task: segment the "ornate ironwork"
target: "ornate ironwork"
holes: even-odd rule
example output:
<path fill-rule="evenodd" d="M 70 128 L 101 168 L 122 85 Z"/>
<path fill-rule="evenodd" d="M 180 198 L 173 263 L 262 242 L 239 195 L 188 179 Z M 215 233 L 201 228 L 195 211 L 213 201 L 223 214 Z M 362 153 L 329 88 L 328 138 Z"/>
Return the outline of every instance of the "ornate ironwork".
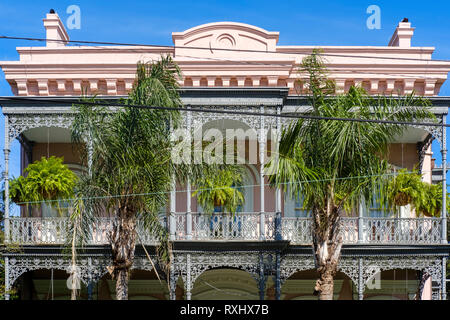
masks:
<path fill-rule="evenodd" d="M 9 141 L 12 142 L 16 138 L 22 133 L 27 130 L 35 128 L 44 127 L 56 127 L 68 129 L 71 127 L 73 120 L 73 114 L 61 113 L 51 113 L 47 114 L 43 113 L 27 113 L 25 114 L 19 113 L 15 114 L 9 114 L 8 117 L 9 124 L 8 133 Z"/>
<path fill-rule="evenodd" d="M 315 268 L 315 264 L 314 259 L 312 255 L 285 255 L 281 257 L 280 272 L 280 279 L 281 285 L 290 277 L 295 273 L 301 271 L 309 270 Z"/>
<path fill-rule="evenodd" d="M 229 111 L 243 112 L 254 113 L 254 115 L 248 115 L 225 113 L 203 112 L 196 112 L 192 113 L 192 128 L 199 128 L 208 122 L 220 120 L 234 120 L 243 123 L 247 126 L 254 129 L 260 129 L 260 111 L 258 107 L 244 106 L 218 106 L 212 105 L 210 106 L 195 106 L 196 109 L 203 108 L 208 110 Z M 265 117 L 264 128 L 268 129 L 277 127 L 277 121 L 275 117 Z M 276 114 L 276 108 L 264 107 L 264 113 L 271 113 Z M 186 125 L 187 121 L 183 124 Z"/>
<path fill-rule="evenodd" d="M 198 277 L 207 270 L 217 268 L 234 268 L 246 271 L 260 284 L 265 283 L 269 275 L 274 276 L 276 285 L 279 289 L 283 283 L 296 272 L 314 269 L 315 265 L 313 255 L 297 254 L 290 254 L 282 256 L 259 252 L 176 252 L 173 257 L 170 274 L 171 282 L 171 292 L 175 290 L 176 280 L 180 275 L 183 280 L 188 298 L 194 284 Z M 349 277 L 357 287 L 360 298 L 362 299 L 365 285 L 378 273 L 382 271 L 396 269 L 411 269 L 421 271 L 431 276 L 433 281 L 437 285 L 433 287 L 433 299 L 440 299 L 444 296 L 442 292 L 443 288 L 442 282 L 443 268 L 445 268 L 445 259 L 439 256 L 407 255 L 367 255 L 365 256 L 342 256 L 339 262 L 338 269 Z M 57 254 L 37 255 L 9 254 L 6 260 L 6 279 L 9 288 L 24 272 L 41 269 L 56 269 L 66 271 L 69 275 L 72 270 L 71 262 L 68 257 Z M 107 267 L 111 262 L 109 255 L 85 255 L 77 258 L 76 271 L 79 278 L 85 285 L 96 282 L 107 273 Z M 132 268 L 150 271 L 154 268 L 152 262 L 146 257 L 139 256 L 135 258 Z M 156 256 L 151 256 L 152 261 L 157 261 Z"/>
<path fill-rule="evenodd" d="M 71 235 L 70 231 L 71 223 L 70 218 L 54 217 L 42 218 L 9 218 L 10 228 L 10 235 L 6 235 L 9 241 L 13 243 L 17 243 L 22 245 L 43 244 L 64 244 L 70 239 Z M 87 241 L 87 245 L 100 245 L 109 244 L 109 235 L 113 225 L 113 219 L 104 217 L 106 218 L 95 218 L 89 233 L 90 237 Z M 147 245 L 155 245 L 157 241 L 156 237 L 147 231 L 140 220 L 137 220 L 138 243 L 142 242 Z M 165 219 L 161 216 L 160 222 L 165 225 Z"/>
<path fill-rule="evenodd" d="M 433 289 L 433 300 L 440 299 L 442 284 L 441 285 L 442 271 L 442 257 L 434 256 L 423 256 L 410 255 L 406 256 L 369 256 L 361 257 L 362 263 L 362 282 L 364 285 L 378 273 L 385 270 L 402 269 L 407 269 L 418 270 L 430 275 L 433 281 L 437 281 L 439 285 Z"/>
<path fill-rule="evenodd" d="M 25 255 L 22 254 L 18 255 L 8 256 L 8 279 L 10 286 L 24 273 L 30 271 L 42 269 L 53 269 L 66 271 L 68 275 L 72 273 L 72 262 L 67 256 L 57 255 Z M 89 255 L 78 258 L 75 266 L 77 275 L 82 282 L 87 285 L 91 282 L 96 282 L 103 276 L 108 273 L 107 268 L 111 263 L 111 258 L 108 256 Z M 132 267 L 132 269 L 149 271 L 153 271 L 153 263 L 146 257 L 135 257 Z M 157 261 L 157 256 L 151 256 L 152 261 Z"/>
<path fill-rule="evenodd" d="M 264 220 L 263 229 L 261 226 L 260 213 L 239 213 L 232 215 L 224 213 L 211 214 L 192 213 L 192 240 L 196 241 L 213 240 L 257 240 L 261 238 L 261 228 L 265 240 L 275 240 L 276 213 L 264 213 Z M 442 221 L 438 218 L 362 218 L 362 242 L 378 244 L 437 244 L 441 243 Z M 69 239 L 70 219 L 58 217 L 52 218 L 9 218 L 9 233 L 5 235 L 12 243 L 27 244 L 63 244 Z M 312 220 L 308 218 L 291 218 L 281 218 L 281 232 L 283 240 L 288 240 L 295 244 L 311 244 Z M 88 244 L 95 245 L 108 244 L 108 236 L 112 227 L 112 219 L 106 218 L 96 218 L 93 223 Z M 339 231 L 345 244 L 358 243 L 358 218 L 341 218 Z M 175 213 L 175 219 L 171 222 L 176 224 L 175 232 L 176 240 L 187 240 L 186 213 Z M 157 239 L 145 229 L 139 220 L 137 226 L 140 241 L 148 245 L 153 245 L 157 243 Z M 161 223 L 169 230 L 170 228 L 165 217 L 161 217 Z"/>
<path fill-rule="evenodd" d="M 191 253 L 183 253 L 175 254 L 173 263 L 175 275 L 182 277 L 186 291 L 190 293 L 197 278 L 204 272 L 210 269 L 222 267 L 222 268 L 231 267 L 247 271 L 258 283 L 260 274 L 260 267 L 259 254 L 255 252 L 193 252 Z M 267 260 L 267 255 L 264 255 L 265 260 Z"/>
<path fill-rule="evenodd" d="M 363 218 L 363 223 L 364 229 L 363 233 L 364 241 L 370 243 L 382 243 L 411 244 L 440 243 L 442 230 L 441 226 L 442 222 L 440 218 Z"/>

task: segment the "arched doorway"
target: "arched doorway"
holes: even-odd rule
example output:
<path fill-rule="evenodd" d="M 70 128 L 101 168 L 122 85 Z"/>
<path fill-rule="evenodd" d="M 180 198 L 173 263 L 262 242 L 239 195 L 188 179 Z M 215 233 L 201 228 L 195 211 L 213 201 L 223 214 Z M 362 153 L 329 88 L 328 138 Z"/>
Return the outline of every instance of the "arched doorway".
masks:
<path fill-rule="evenodd" d="M 205 271 L 195 281 L 192 291 L 192 300 L 259 300 L 259 295 L 258 286 L 256 280 L 247 272 L 243 270 L 231 268 L 217 268 Z"/>
<path fill-rule="evenodd" d="M 68 280 L 70 275 L 65 271 L 56 269 L 38 269 L 36 270 L 28 271 L 22 274 L 15 282 L 14 286 L 18 291 L 14 293 L 12 298 L 16 298 L 20 300 L 71 300 L 71 290 L 68 286 Z M 88 291 L 86 285 L 80 281 L 80 289 L 77 294 L 77 300 L 88 300 Z"/>
<path fill-rule="evenodd" d="M 415 300 L 419 287 L 420 282 L 419 277 L 419 273 L 417 270 L 407 269 L 394 269 L 382 271 L 374 275 L 365 285 L 364 300 Z"/>

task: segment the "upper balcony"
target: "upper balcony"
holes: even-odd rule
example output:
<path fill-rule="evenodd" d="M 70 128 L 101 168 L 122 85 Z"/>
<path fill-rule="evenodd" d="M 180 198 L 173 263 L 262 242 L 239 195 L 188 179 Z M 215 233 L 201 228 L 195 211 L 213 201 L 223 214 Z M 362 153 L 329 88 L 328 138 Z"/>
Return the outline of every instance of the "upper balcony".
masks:
<path fill-rule="evenodd" d="M 271 213 L 258 213 L 252 212 L 233 215 L 219 213 L 211 215 L 199 213 L 175 213 L 167 217 L 161 216 L 161 222 L 168 231 L 172 240 L 183 241 L 263 241 L 286 240 L 295 245 L 310 245 L 312 241 L 312 232 L 313 222 L 311 218 L 301 218 L 281 217 L 281 214 Z M 442 243 L 442 220 L 438 218 L 378 218 L 356 217 L 343 217 L 340 221 L 340 231 L 344 244 L 410 245 L 426 245 Z M 7 238 L 10 242 L 22 245 L 62 245 L 71 240 L 70 221 L 66 216 L 55 218 L 8 218 L 9 231 Z M 87 245 L 107 245 L 109 232 L 112 226 L 112 218 L 97 218 L 92 225 Z M 138 222 L 137 226 L 138 242 L 148 245 L 155 245 L 158 241 Z"/>

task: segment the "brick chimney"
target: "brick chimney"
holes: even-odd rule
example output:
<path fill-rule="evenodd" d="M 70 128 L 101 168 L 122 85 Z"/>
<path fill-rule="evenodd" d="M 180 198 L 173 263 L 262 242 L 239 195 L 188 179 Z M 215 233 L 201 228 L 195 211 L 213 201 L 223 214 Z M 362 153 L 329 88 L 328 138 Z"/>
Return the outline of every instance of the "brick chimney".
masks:
<path fill-rule="evenodd" d="M 411 24 L 408 20 L 407 18 L 404 18 L 398 25 L 392 36 L 388 46 L 399 47 L 411 47 L 411 39 L 414 33 L 415 28 L 411 28 Z"/>
<path fill-rule="evenodd" d="M 66 46 L 69 37 L 64 26 L 59 17 L 57 13 L 52 9 L 46 16 L 43 20 L 46 31 L 46 46 L 50 48 Z M 50 41 L 52 40 L 59 40 L 57 41 Z"/>

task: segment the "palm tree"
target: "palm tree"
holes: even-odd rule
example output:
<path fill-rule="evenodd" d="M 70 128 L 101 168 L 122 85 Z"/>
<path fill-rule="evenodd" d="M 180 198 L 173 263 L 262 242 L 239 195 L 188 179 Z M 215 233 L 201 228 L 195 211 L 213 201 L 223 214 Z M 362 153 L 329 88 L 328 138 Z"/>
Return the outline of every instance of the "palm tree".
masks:
<path fill-rule="evenodd" d="M 137 76 L 132 90 L 127 99 L 123 100 L 124 107 L 111 109 L 104 106 L 81 104 L 75 107 L 77 112 L 72 129 L 72 142 L 81 146 L 87 140 L 88 146 L 80 149 L 84 163 L 91 162 L 91 169 L 80 178 L 77 189 L 77 198 L 72 216 L 74 223 L 73 234 L 76 239 L 88 239 L 94 217 L 109 215 L 113 222 L 109 240 L 112 251 L 112 264 L 108 269 L 116 283 L 116 295 L 118 300 L 128 299 L 128 281 L 131 267 L 133 263 L 137 238 L 136 225 L 141 222 L 146 230 L 156 236 L 160 243 L 156 250 L 161 263 L 169 264 L 170 248 L 167 230 L 160 224 L 158 214 L 167 202 L 167 193 L 171 190 L 172 176 L 175 168 L 171 161 L 170 127 L 177 128 L 180 118 L 179 111 L 161 110 L 127 107 L 127 105 L 151 105 L 181 109 L 182 105 L 178 92 L 177 77 L 181 76 L 180 69 L 169 56 L 152 63 L 139 63 L 137 67 Z"/>
<path fill-rule="evenodd" d="M 341 252 L 342 240 L 340 233 L 340 218 L 346 213 L 350 213 L 364 199 L 368 204 L 374 193 L 384 188 L 387 182 L 386 174 L 390 172 L 390 167 L 382 155 L 387 154 L 388 144 L 405 130 L 405 125 L 394 124 L 340 121 L 323 121 L 298 119 L 283 131 L 279 147 L 279 156 L 276 174 L 268 178 L 272 185 L 281 187 L 292 197 L 303 194 L 305 207 L 312 212 L 313 222 L 313 249 L 316 266 L 319 276 L 313 292 L 322 300 L 331 300 L 333 296 L 333 278 L 336 272 Z M 309 77 L 306 84 L 312 105 L 311 115 L 325 117 L 392 120 L 397 121 L 409 121 L 433 116 L 426 110 L 429 104 L 426 100 L 409 96 L 393 99 L 369 96 L 363 89 L 352 87 L 347 94 L 334 97 L 328 96 L 335 92 L 333 82 L 327 79 L 325 68 L 317 50 L 312 55 L 305 57 L 302 63 L 301 71 L 306 73 Z"/>

